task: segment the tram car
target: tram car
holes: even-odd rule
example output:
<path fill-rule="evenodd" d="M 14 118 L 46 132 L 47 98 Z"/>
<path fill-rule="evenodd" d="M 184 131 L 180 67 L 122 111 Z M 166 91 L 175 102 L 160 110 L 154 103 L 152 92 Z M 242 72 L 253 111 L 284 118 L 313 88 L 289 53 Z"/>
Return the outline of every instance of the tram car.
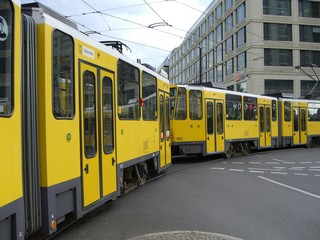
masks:
<path fill-rule="evenodd" d="M 223 153 L 229 158 L 238 154 L 247 154 L 253 149 L 273 148 L 304 145 L 308 146 L 319 143 L 320 130 L 319 105 L 320 101 L 286 98 L 278 98 L 237 92 L 221 89 L 192 85 L 176 85 L 171 87 L 170 94 L 172 153 L 183 155 L 199 155 L 203 156 L 212 154 Z"/>
<path fill-rule="evenodd" d="M 0 132 L 0 227 L 1 239 L 23 239 L 39 235 L 47 236 L 53 234 L 64 225 L 82 217 L 94 209 L 143 183 L 151 172 L 159 173 L 171 165 L 171 158 L 169 118 L 169 81 L 147 68 L 127 58 L 118 52 L 91 39 L 77 30 L 75 24 L 42 5 L 37 3 L 21 6 L 18 0 L 0 0 Z"/>

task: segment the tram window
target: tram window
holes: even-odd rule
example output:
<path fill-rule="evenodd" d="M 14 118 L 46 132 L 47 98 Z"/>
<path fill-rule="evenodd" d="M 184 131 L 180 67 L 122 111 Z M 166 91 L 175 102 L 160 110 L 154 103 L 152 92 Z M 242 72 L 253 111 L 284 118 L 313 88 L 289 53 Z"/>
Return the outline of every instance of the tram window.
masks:
<path fill-rule="evenodd" d="M 207 102 L 207 134 L 212 134 L 214 133 L 213 116 L 213 103 L 211 102 Z"/>
<path fill-rule="evenodd" d="M 157 90 L 156 92 L 157 87 L 156 82 L 156 78 L 153 76 L 145 72 L 143 72 L 142 77 L 142 97 L 144 100 L 144 106 L 142 107 L 143 115 L 143 119 L 146 120 L 156 120 L 157 118 L 157 94 L 156 96 Z"/>
<path fill-rule="evenodd" d="M 187 116 L 186 103 L 186 89 L 184 88 L 179 88 L 178 90 L 177 103 L 176 108 L 176 112 L 175 119 L 178 120 L 185 120 Z"/>
<path fill-rule="evenodd" d="M 176 91 L 177 93 L 176 88 L 170 88 L 170 119 L 173 119 L 175 110 L 175 103 L 176 93 Z"/>
<path fill-rule="evenodd" d="M 231 120 L 242 120 L 242 97 L 237 95 L 230 94 L 226 94 L 226 111 L 227 115 L 226 119 Z"/>
<path fill-rule="evenodd" d="M 265 130 L 265 116 L 264 107 L 260 107 L 260 115 L 259 113 L 260 117 L 260 132 L 264 132 Z"/>
<path fill-rule="evenodd" d="M 160 95 L 160 138 L 162 142 L 164 139 L 165 124 L 164 107 L 164 99 L 163 95 Z"/>
<path fill-rule="evenodd" d="M 96 98 L 95 79 L 95 75 L 91 72 L 85 70 L 83 77 L 83 103 L 84 125 L 84 138 L 85 156 L 88 158 L 95 157 L 97 148 L 96 139 Z"/>
<path fill-rule="evenodd" d="M 109 153 L 113 152 L 114 148 L 114 144 L 113 117 L 113 98 L 112 85 L 112 81 L 110 78 L 104 77 L 102 81 L 102 89 L 103 117 L 103 129 L 104 139 L 103 137 L 104 143 L 104 153 Z"/>
<path fill-rule="evenodd" d="M 74 43 L 72 37 L 58 30 L 54 30 L 52 37 L 52 81 L 53 114 L 56 118 L 60 119 L 73 118 L 75 111 L 74 88 Z"/>
<path fill-rule="evenodd" d="M 217 103 L 216 107 L 217 113 L 217 133 L 219 134 L 223 134 L 224 130 L 223 129 L 223 104 L 221 103 Z"/>
<path fill-rule="evenodd" d="M 256 120 L 257 118 L 257 98 L 253 97 L 244 96 L 244 120 Z"/>
<path fill-rule="evenodd" d="M 165 107 L 166 113 L 166 138 L 169 139 L 170 139 L 170 119 L 169 115 L 170 111 L 169 106 L 169 97 L 166 97 L 166 109 Z"/>
<path fill-rule="evenodd" d="M 270 107 L 266 107 L 266 132 L 270 132 L 271 130 L 271 120 L 270 115 L 271 117 Z"/>
<path fill-rule="evenodd" d="M 202 119 L 202 92 L 198 90 L 190 90 L 189 95 L 189 100 L 190 118 L 192 120 L 198 120 Z"/>
<path fill-rule="evenodd" d="M 293 109 L 293 119 L 294 121 L 293 120 L 294 127 L 294 131 L 299 131 L 299 110 L 300 109 L 297 108 Z"/>
<path fill-rule="evenodd" d="M 291 121 L 291 103 L 287 101 L 285 101 L 284 104 L 284 120 L 287 121 Z"/>
<path fill-rule="evenodd" d="M 306 110 L 305 109 L 301 109 L 301 131 L 306 131 Z"/>
<path fill-rule="evenodd" d="M 276 100 L 272 100 L 272 121 L 277 121 L 277 101 Z"/>
<path fill-rule="evenodd" d="M 309 103 L 308 106 L 308 113 L 309 121 L 320 121 L 320 104 L 316 103 Z"/>
<path fill-rule="evenodd" d="M 13 108 L 14 101 L 13 100 L 13 58 L 14 54 L 13 41 L 14 38 L 13 33 L 13 9 L 11 1 L 4 0 L 0 0 L 0 53 L 1 51 L 0 58 L 0 116 L 7 116 L 11 115 Z M 18 51 L 16 57 L 20 54 Z"/>
<path fill-rule="evenodd" d="M 117 86 L 118 98 L 118 115 L 119 119 L 126 120 L 136 120 L 140 119 L 140 111 L 139 102 L 140 90 L 139 69 L 119 59 L 118 64 L 118 82 Z"/>

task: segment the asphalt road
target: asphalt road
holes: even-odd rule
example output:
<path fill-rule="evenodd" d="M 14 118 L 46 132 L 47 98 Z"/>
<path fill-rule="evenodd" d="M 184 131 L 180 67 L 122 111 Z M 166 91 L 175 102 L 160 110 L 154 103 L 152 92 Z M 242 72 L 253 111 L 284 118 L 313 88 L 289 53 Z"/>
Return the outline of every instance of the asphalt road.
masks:
<path fill-rule="evenodd" d="M 277 151 L 260 152 L 227 160 L 221 158 L 199 164 L 200 159 L 175 160 L 176 164 L 170 170 L 184 169 L 159 178 L 109 204 L 92 216 L 61 235 L 57 238 L 65 240 L 100 239 L 124 240 L 145 234 L 152 233 L 175 231 L 197 231 L 223 234 L 249 240 L 316 240 L 320 239 L 320 148 L 297 148 Z"/>

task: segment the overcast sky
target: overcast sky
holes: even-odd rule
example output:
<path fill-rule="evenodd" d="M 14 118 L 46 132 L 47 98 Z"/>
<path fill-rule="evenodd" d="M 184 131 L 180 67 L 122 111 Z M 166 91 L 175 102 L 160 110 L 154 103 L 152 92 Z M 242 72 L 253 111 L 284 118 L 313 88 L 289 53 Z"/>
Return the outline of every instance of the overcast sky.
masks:
<path fill-rule="evenodd" d="M 129 46 L 132 52 L 124 50 L 125 55 L 135 60 L 140 58 L 143 63 L 148 63 L 154 67 L 158 67 L 175 47 L 179 46 L 188 31 L 210 4 L 213 0 L 102 0 L 39 0 L 39 2 L 44 4 L 81 25 L 79 28 L 83 32 L 94 31 L 101 34 L 90 34 L 90 37 L 94 38 L 100 41 L 119 40 Z M 22 3 L 34 2 L 32 0 L 21 0 Z"/>

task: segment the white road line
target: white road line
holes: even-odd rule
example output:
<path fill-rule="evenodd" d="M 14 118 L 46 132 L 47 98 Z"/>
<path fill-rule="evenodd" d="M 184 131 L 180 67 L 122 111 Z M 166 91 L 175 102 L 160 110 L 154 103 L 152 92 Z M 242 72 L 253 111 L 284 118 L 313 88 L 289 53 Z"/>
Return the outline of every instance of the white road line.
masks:
<path fill-rule="evenodd" d="M 251 173 L 266 173 L 264 171 L 250 170 L 248 171 Z"/>
<path fill-rule="evenodd" d="M 249 162 L 249 164 L 263 164 L 260 162 Z"/>
<path fill-rule="evenodd" d="M 272 167 L 275 169 L 280 169 L 278 170 L 283 169 L 287 169 L 287 167 Z"/>
<path fill-rule="evenodd" d="M 209 169 L 214 170 L 225 170 L 225 168 L 218 168 L 212 167 Z"/>
<path fill-rule="evenodd" d="M 274 161 L 276 161 L 286 164 L 287 162 L 283 160 L 275 159 L 271 159 Z"/>
<path fill-rule="evenodd" d="M 313 162 L 300 162 L 300 164 L 311 164 Z"/>
<path fill-rule="evenodd" d="M 294 175 L 299 176 L 309 176 L 309 174 L 303 173 L 294 173 Z"/>
<path fill-rule="evenodd" d="M 285 172 L 271 172 L 269 173 L 273 174 L 286 175 L 289 173 Z"/>
<path fill-rule="evenodd" d="M 303 190 L 287 185 L 270 179 L 260 176 L 257 177 L 263 180 L 267 181 L 271 183 L 278 184 L 276 185 L 282 186 L 295 191 L 302 193 L 315 198 L 320 199 L 320 196 Z"/>
<path fill-rule="evenodd" d="M 308 168 L 315 169 L 320 169 L 320 166 L 311 166 Z"/>
<path fill-rule="evenodd" d="M 291 170 L 296 170 L 301 171 L 299 170 L 303 170 L 307 167 L 292 167 L 288 169 Z"/>
<path fill-rule="evenodd" d="M 317 172 L 315 171 L 320 172 L 320 169 L 307 169 L 310 171 L 314 171 Z"/>
<path fill-rule="evenodd" d="M 315 163 L 320 163 L 320 161 L 316 161 Z"/>
<path fill-rule="evenodd" d="M 318 174 L 314 175 L 317 177 L 320 177 L 320 175 L 316 175 Z"/>
<path fill-rule="evenodd" d="M 244 162 L 231 162 L 231 164 L 244 164 Z"/>
<path fill-rule="evenodd" d="M 229 171 L 240 172 L 244 172 L 244 170 L 240 169 L 229 169 Z"/>
<path fill-rule="evenodd" d="M 265 164 L 281 164 L 278 162 L 265 162 Z"/>
<path fill-rule="evenodd" d="M 276 171 L 280 169 L 273 169 L 259 168 L 249 168 L 247 169 L 252 170 L 265 171 Z"/>

